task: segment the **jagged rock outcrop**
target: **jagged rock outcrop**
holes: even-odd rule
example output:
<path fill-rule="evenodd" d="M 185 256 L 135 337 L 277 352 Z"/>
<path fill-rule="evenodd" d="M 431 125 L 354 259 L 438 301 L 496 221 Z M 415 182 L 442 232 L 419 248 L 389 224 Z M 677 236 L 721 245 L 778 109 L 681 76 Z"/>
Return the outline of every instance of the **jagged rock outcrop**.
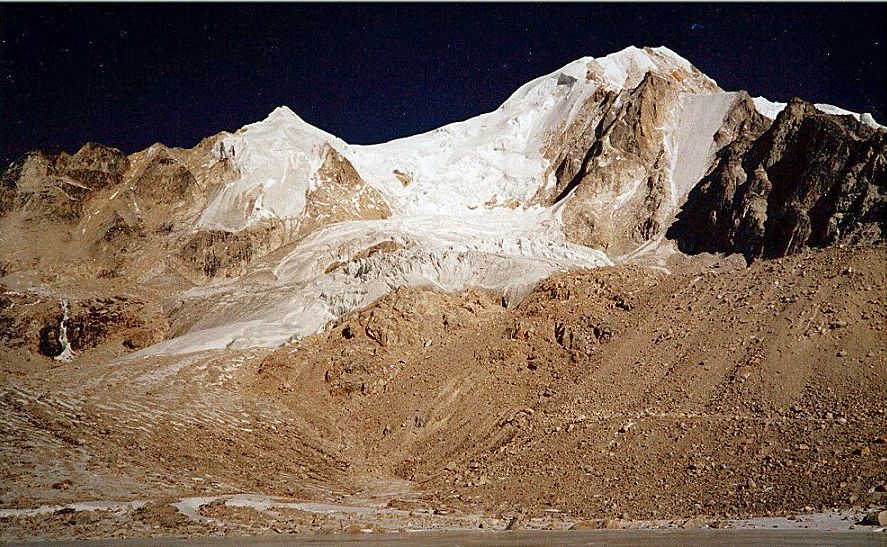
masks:
<path fill-rule="evenodd" d="M 315 186 L 307 193 L 304 213 L 299 228 L 299 234 L 306 234 L 321 226 L 352 220 L 375 220 L 388 218 L 391 214 L 388 204 L 377 190 L 365 182 L 351 163 L 332 147 L 327 145 L 322 154 L 323 162 L 314 175 Z"/>
<path fill-rule="evenodd" d="M 39 152 L 30 153 L 15 163 L 3 174 L 0 198 L 0 215 L 6 214 L 16 207 L 25 210 L 29 218 L 39 221 L 46 220 L 65 222 L 76 222 L 82 215 L 84 202 L 96 191 L 121 182 L 129 166 L 129 159 L 119 150 L 89 142 L 73 155 L 63 153 L 52 155 Z"/>
<path fill-rule="evenodd" d="M 125 173 L 129 167 L 129 158 L 119 150 L 96 143 L 87 143 L 70 158 L 65 166 L 67 175 L 95 190 L 118 184 L 122 181 Z"/>
<path fill-rule="evenodd" d="M 139 198 L 153 204 L 172 205 L 187 198 L 191 197 L 190 193 L 196 189 L 196 179 L 192 172 L 184 165 L 171 156 L 168 151 L 162 150 L 153 157 L 145 168 L 135 179 L 132 184 L 133 191 Z"/>
<path fill-rule="evenodd" d="M 882 240 L 887 229 L 887 131 L 870 127 L 849 116 L 826 114 L 800 99 L 793 99 L 766 130 L 759 120 L 749 117 L 735 139 L 720 152 L 716 166 L 691 192 L 677 223 L 668 232 L 684 252 L 740 252 L 748 259 L 779 257 L 794 253 L 806 247 L 822 247 L 842 242 Z"/>

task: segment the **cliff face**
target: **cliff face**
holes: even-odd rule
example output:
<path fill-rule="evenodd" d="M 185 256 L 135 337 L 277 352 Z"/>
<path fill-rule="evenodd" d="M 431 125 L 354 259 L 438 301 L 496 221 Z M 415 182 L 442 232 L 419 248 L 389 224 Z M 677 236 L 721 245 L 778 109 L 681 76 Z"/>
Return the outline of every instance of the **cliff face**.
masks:
<path fill-rule="evenodd" d="M 637 87 L 619 95 L 607 94 L 599 105 L 601 115 L 594 126 L 589 126 L 576 142 L 589 141 L 586 145 L 575 148 L 566 154 L 556 170 L 561 199 L 573 191 L 563 215 L 566 235 L 573 241 L 618 255 L 625 254 L 657 234 L 669 212 L 662 209 L 668 199 L 669 180 L 665 130 L 678 97 L 677 85 L 672 81 L 648 73 Z"/>
<path fill-rule="evenodd" d="M 620 90 L 603 84 L 606 72 L 594 60 L 588 64 L 586 80 L 602 84 L 585 101 L 572 121 L 549 141 L 546 156 L 550 158 L 554 186 L 537 196 L 546 206 L 565 202 L 562 217 L 565 235 L 573 242 L 603 250 L 611 256 L 624 256 L 657 237 L 668 226 L 675 207 L 686 191 L 675 179 L 680 177 L 677 167 L 682 158 L 675 141 L 684 131 L 687 119 L 695 113 L 694 105 L 710 122 L 694 128 L 701 148 L 688 155 L 701 155 L 707 164 L 713 142 L 713 133 L 724 117 L 723 109 L 733 98 L 693 67 L 669 66 L 643 71 L 632 65 L 627 72 L 626 85 Z M 657 59 L 657 52 L 645 50 L 653 59 Z"/>
<path fill-rule="evenodd" d="M 808 103 L 795 98 L 777 117 L 769 129 L 751 119 L 736 138 L 719 152 L 719 158 L 712 170 L 690 193 L 685 207 L 669 234 L 684 252 L 740 252 L 750 261 L 756 258 L 775 258 L 795 253 L 806 247 L 823 247 L 840 243 L 868 242 L 882 239 L 887 232 L 887 149 L 884 131 L 874 129 L 849 116 L 839 116 L 823 113 Z"/>

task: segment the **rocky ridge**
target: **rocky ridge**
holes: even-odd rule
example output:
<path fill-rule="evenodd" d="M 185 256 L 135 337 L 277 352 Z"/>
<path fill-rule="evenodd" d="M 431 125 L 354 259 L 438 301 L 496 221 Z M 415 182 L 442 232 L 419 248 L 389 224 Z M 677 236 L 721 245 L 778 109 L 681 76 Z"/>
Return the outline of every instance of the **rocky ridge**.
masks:
<path fill-rule="evenodd" d="M 721 151 L 717 165 L 691 192 L 681 214 L 671 233 L 685 252 L 740 252 L 749 260 L 760 257 L 775 258 L 795 253 L 807 247 L 824 247 L 841 243 L 882 241 L 887 219 L 887 156 L 884 132 L 873 129 L 850 116 L 836 116 L 822 113 L 808 103 L 795 99 L 781 111 L 769 129 L 758 119 Z"/>

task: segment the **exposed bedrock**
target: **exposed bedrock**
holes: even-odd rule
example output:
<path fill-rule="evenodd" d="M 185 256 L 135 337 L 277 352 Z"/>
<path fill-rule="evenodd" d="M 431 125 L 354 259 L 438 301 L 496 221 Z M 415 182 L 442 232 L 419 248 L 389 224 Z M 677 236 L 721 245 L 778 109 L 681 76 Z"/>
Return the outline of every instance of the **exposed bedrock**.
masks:
<path fill-rule="evenodd" d="M 800 99 L 793 99 L 766 131 L 758 123 L 751 123 L 720 151 L 712 171 L 690 192 L 686 205 L 668 234 L 684 252 L 741 252 L 749 262 L 756 258 L 773 258 L 795 253 L 806 247 L 823 247 L 840 243 L 872 242 L 882 239 L 887 231 L 887 150 L 884 130 L 871 128 L 850 116 L 826 114 Z"/>
<path fill-rule="evenodd" d="M 322 164 L 313 175 L 315 186 L 306 193 L 305 209 L 298 229 L 299 235 L 307 235 L 318 227 L 352 220 L 376 220 L 388 218 L 392 215 L 389 207 L 380 193 L 363 179 L 349 160 L 345 158 L 334 148 L 328 145 L 324 147 Z"/>
<path fill-rule="evenodd" d="M 97 190 L 120 183 L 129 166 L 129 160 L 123 153 L 116 149 L 89 142 L 73 155 L 62 153 L 56 155 L 34 152 L 26 155 L 11 166 L 2 176 L 0 196 L 0 216 L 20 207 L 34 220 L 50 220 L 66 222 L 78 221 L 83 211 L 83 203 Z"/>
<path fill-rule="evenodd" d="M 247 229 L 236 232 L 217 230 L 202 230 L 195 233 L 183 246 L 178 256 L 191 268 L 208 278 L 217 277 L 235 277 L 246 273 L 248 265 L 255 259 L 283 244 L 283 227 L 279 222 L 265 221 Z"/>
<path fill-rule="evenodd" d="M 190 170 L 184 165 L 175 159 L 165 150 L 161 150 L 151 160 L 144 170 L 137 176 L 132 184 L 133 191 L 140 198 L 155 204 L 170 205 L 190 197 L 190 193 L 196 189 L 196 179 Z"/>
<path fill-rule="evenodd" d="M 139 299 L 120 295 L 71 301 L 66 319 L 63 304 L 55 300 L 45 300 L 33 294 L 7 293 L 0 296 L 0 343 L 7 348 L 23 348 L 50 357 L 55 357 L 62 353 L 63 349 L 60 339 L 60 331 L 63 320 L 66 328 L 66 337 L 75 352 L 84 351 L 112 341 L 120 342 L 126 349 L 140 349 L 163 340 L 169 328 L 168 322 L 159 307 Z"/>
<path fill-rule="evenodd" d="M 350 162 L 333 148 L 327 146 L 324 151 L 322 164 L 312 176 L 315 183 L 314 187 L 306 193 L 304 211 L 295 231 L 277 218 L 260 220 L 239 231 L 225 230 L 198 230 L 182 246 L 179 256 L 188 266 L 208 278 L 217 277 L 235 277 L 245 274 L 250 264 L 257 259 L 276 249 L 299 240 L 320 227 L 346 221 L 361 220 L 375 220 L 387 218 L 391 215 L 388 206 L 378 191 L 363 180 Z"/>
<path fill-rule="evenodd" d="M 663 204 L 668 201 L 668 160 L 665 147 L 665 126 L 678 95 L 679 84 L 649 72 L 637 87 L 620 93 L 606 92 L 591 98 L 598 103 L 587 106 L 586 116 L 580 116 L 576 123 L 586 126 L 572 128 L 575 138 L 557 160 L 555 172 L 559 194 L 554 201 L 561 200 L 572 192 L 563 214 L 565 234 L 572 241 L 603 250 L 612 256 L 626 253 L 656 235 L 670 212 Z"/>

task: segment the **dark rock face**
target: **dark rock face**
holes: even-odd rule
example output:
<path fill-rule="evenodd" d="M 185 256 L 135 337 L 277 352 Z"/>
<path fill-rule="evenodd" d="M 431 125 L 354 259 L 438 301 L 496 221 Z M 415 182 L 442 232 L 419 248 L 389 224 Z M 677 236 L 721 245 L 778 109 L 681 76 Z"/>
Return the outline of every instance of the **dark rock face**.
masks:
<path fill-rule="evenodd" d="M 233 266 L 238 267 L 251 261 L 253 257 L 253 247 L 251 239 L 240 234 L 221 230 L 198 231 L 185 245 L 179 255 L 185 262 L 201 272 L 207 277 L 222 275 Z"/>
<path fill-rule="evenodd" d="M 89 300 L 79 303 L 69 320 L 68 337 L 72 347 L 76 352 L 98 346 L 111 337 L 125 332 L 123 343 L 131 349 L 143 347 L 163 339 L 166 331 L 165 319 L 147 306 L 142 301 L 121 296 L 115 296 L 106 298 Z M 133 345 L 133 339 L 143 340 L 147 333 L 149 341 Z M 133 333 L 132 329 L 139 332 Z"/>
<path fill-rule="evenodd" d="M 59 340 L 60 332 L 60 325 L 61 317 L 58 317 L 56 322 L 45 325 L 39 330 L 39 340 L 37 349 L 39 354 L 49 357 L 55 357 L 59 355 L 63 352 L 63 346 Z"/>
<path fill-rule="evenodd" d="M 115 211 L 103 232 L 101 241 L 108 244 L 133 237 L 145 235 L 143 229 L 136 223 L 130 221 L 119 213 Z"/>
<path fill-rule="evenodd" d="M 806 247 L 823 247 L 840 243 L 874 242 L 887 236 L 887 131 L 873 129 L 849 116 L 830 115 L 819 111 L 810 104 L 794 98 L 766 130 L 752 119 L 733 141 L 722 149 L 713 170 L 691 192 L 682 212 L 667 234 L 685 252 L 740 252 L 750 261 L 759 258 L 775 258 L 795 253 Z"/>
<path fill-rule="evenodd" d="M 16 204 L 17 188 L 17 182 L 21 177 L 22 172 L 30 156 L 35 154 L 31 154 L 24 157 L 11 164 L 7 170 L 0 174 L 0 216 L 4 215 L 15 208 Z"/>
<path fill-rule="evenodd" d="M 179 253 L 179 258 L 185 262 L 190 268 L 208 278 L 217 277 L 231 277 L 244 274 L 251 261 L 281 244 L 282 227 L 278 224 L 265 222 L 239 232 L 231 232 L 219 230 L 202 230 L 195 233 L 184 245 Z"/>
<path fill-rule="evenodd" d="M 188 197 L 190 192 L 197 184 L 194 176 L 188 168 L 176 160 L 166 152 L 159 152 L 147 167 L 132 184 L 136 195 L 151 202 L 161 204 L 173 204 Z"/>
<path fill-rule="evenodd" d="M 126 155 L 116 149 L 94 143 L 88 143 L 71 157 L 66 166 L 66 174 L 94 190 L 121 183 L 124 175 L 129 167 L 129 161 Z"/>
<path fill-rule="evenodd" d="M 75 352 L 87 350 L 111 340 L 117 340 L 129 349 L 139 349 L 163 340 L 169 329 L 167 320 L 158 307 L 136 298 L 117 295 L 71 302 L 69 317 L 66 323 L 68 341 Z M 32 294 L 19 294 L 14 296 L 0 295 L 0 344 L 10 348 L 24 348 L 49 357 L 55 357 L 63 351 L 59 338 L 63 312 L 61 304 L 51 300 L 47 301 Z"/>

